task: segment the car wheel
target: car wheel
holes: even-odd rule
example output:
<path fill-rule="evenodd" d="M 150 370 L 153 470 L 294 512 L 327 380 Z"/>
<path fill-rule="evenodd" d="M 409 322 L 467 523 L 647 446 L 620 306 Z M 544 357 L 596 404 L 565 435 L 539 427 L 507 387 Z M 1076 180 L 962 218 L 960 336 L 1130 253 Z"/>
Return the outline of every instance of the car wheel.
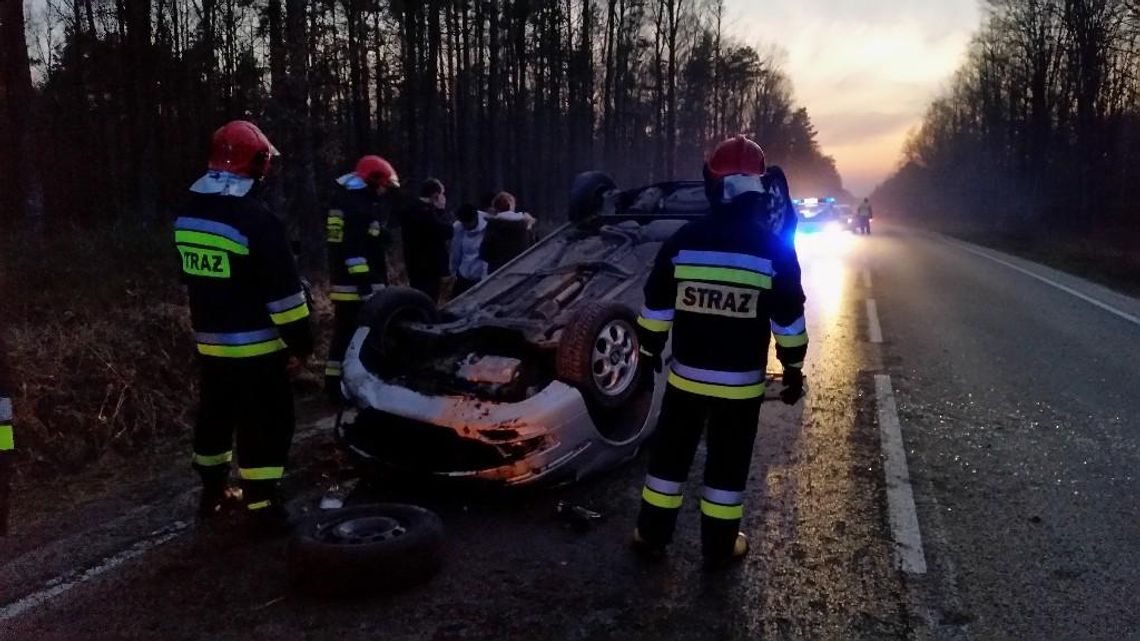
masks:
<path fill-rule="evenodd" d="M 394 591 L 424 582 L 435 574 L 442 565 L 443 525 L 437 514 L 418 506 L 395 504 L 370 504 L 319 512 L 300 525 L 289 543 L 287 556 L 290 579 L 294 588 L 307 593 L 323 595 L 361 595 L 369 593 Z"/>
<path fill-rule="evenodd" d="M 639 365 L 639 342 L 636 330 L 636 314 L 624 304 L 612 303 L 588 303 L 577 312 L 564 329 L 558 346 L 556 368 L 559 379 L 578 388 L 588 402 L 602 409 L 622 408 L 641 388 L 641 371 Z"/>
<path fill-rule="evenodd" d="M 588 219 L 598 214 L 604 204 L 606 193 L 616 189 L 616 184 L 611 177 L 600 171 L 589 171 L 578 174 L 571 185 L 568 215 L 570 222 L 580 222 Z"/>
<path fill-rule="evenodd" d="M 434 323 L 438 321 L 439 313 L 434 301 L 420 290 L 403 287 L 386 287 L 373 295 L 365 304 L 361 312 L 359 323 L 371 329 L 367 342 L 369 348 L 376 351 L 377 355 L 384 356 L 394 353 L 399 338 L 394 330 L 398 324 L 404 322 Z"/>

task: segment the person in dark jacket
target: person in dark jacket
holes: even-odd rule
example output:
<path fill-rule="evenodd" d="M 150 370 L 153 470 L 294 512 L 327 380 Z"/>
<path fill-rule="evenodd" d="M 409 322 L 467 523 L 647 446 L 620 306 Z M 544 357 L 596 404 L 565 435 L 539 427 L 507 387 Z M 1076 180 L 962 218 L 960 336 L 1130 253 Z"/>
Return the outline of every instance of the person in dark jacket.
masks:
<path fill-rule="evenodd" d="M 501 192 L 492 200 L 493 215 L 487 219 L 487 226 L 481 248 L 481 257 L 487 264 L 488 273 L 494 272 L 528 249 L 534 243 L 534 227 L 537 220 L 529 214 L 515 211 L 516 203 L 515 197 L 507 192 Z"/>
<path fill-rule="evenodd" d="M 399 218 L 402 234 L 404 261 L 411 286 L 425 293 L 434 301 L 438 301 L 443 280 L 449 273 L 449 261 L 448 242 L 453 236 L 453 222 L 445 211 L 446 197 L 444 186 L 438 179 L 430 178 L 422 184 L 419 198 L 404 208 Z"/>
<path fill-rule="evenodd" d="M 756 143 L 741 136 L 722 142 L 709 160 L 706 176 L 717 183 L 709 188 L 714 213 L 709 217 L 689 223 L 662 245 L 645 288 L 645 304 L 638 321 L 642 358 L 655 372 L 662 369 L 662 352 L 672 331 L 673 358 L 642 496 L 642 505 L 634 535 L 635 549 L 651 557 L 661 556 L 671 541 L 691 463 L 703 433 L 707 433 L 707 454 L 701 502 L 703 556 L 713 567 L 745 556 L 748 539 L 738 530 L 743 514 L 744 494 L 765 386 L 769 337 L 775 336 L 777 357 L 784 366 L 785 402 L 793 405 L 803 393 L 802 370 L 807 344 L 800 270 L 792 250 L 762 221 L 761 213 L 770 210 L 768 190 L 761 179 L 766 169 L 762 150 Z"/>
<path fill-rule="evenodd" d="M 213 135 L 208 172 L 190 187 L 191 196 L 175 223 L 175 243 L 180 256 L 200 364 L 200 405 L 193 441 L 193 464 L 204 486 L 198 512 L 204 519 L 220 512 L 228 496 L 229 465 L 234 457 L 235 431 L 238 468 L 245 505 L 258 524 L 274 531 L 289 522 L 278 491 L 292 440 L 295 418 L 289 369 L 290 357 L 305 358 L 313 349 L 306 293 L 296 267 L 284 225 L 256 194 L 277 150 L 253 123 L 233 120 Z"/>
<path fill-rule="evenodd" d="M 380 156 L 368 155 L 359 159 L 353 172 L 340 177 L 327 220 L 327 241 L 330 281 L 330 296 L 334 309 L 334 331 L 325 368 L 325 391 L 334 403 L 343 402 L 341 387 L 342 361 L 356 326 L 356 321 L 364 301 L 380 288 L 388 284 L 387 250 L 392 239 L 387 224 L 384 197 L 388 190 L 399 189 L 399 179 L 391 164 Z"/>

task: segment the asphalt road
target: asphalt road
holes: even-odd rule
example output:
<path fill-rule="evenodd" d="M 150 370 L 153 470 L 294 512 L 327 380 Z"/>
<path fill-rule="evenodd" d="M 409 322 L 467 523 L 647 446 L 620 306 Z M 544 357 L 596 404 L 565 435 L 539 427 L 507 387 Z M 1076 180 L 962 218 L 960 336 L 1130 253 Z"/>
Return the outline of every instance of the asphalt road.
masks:
<path fill-rule="evenodd" d="M 400 595 L 323 602 L 288 591 L 282 542 L 249 543 L 236 534 L 202 535 L 189 521 L 193 485 L 182 459 L 150 464 L 138 478 L 99 483 L 98 473 L 74 480 L 96 489 L 68 496 L 53 488 L 28 489 L 36 505 L 0 547 L 0 639 L 432 640 L 473 639 L 1034 639 L 1140 639 L 1140 465 L 1140 303 L 1046 268 L 920 233 L 884 226 L 875 237 L 815 238 L 800 249 L 809 301 L 809 398 L 802 406 L 765 405 L 744 521 L 754 552 L 741 567 L 713 574 L 700 569 L 695 501 L 687 501 L 676 545 L 664 565 L 645 565 L 627 550 L 645 461 L 575 487 L 508 497 L 475 496 L 396 485 L 379 490 L 383 498 L 404 498 L 439 510 L 448 530 L 446 567 L 431 583 Z M 311 429 L 297 449 L 298 469 L 290 482 L 310 504 L 316 489 L 342 473 L 326 426 Z M 565 528 L 554 513 L 561 499 L 595 508 L 607 518 L 585 534 Z"/>

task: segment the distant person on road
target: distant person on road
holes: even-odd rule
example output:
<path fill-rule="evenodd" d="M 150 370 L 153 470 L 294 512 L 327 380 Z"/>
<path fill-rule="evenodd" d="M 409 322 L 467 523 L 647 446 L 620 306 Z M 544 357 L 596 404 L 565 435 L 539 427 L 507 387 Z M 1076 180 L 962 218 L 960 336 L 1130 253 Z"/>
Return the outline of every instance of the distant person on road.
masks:
<path fill-rule="evenodd" d="M 325 390 L 331 401 L 338 403 L 343 401 L 341 387 L 342 361 L 356 326 L 356 321 L 364 301 L 388 282 L 387 250 L 391 242 L 383 196 L 390 190 L 399 188 L 399 179 L 391 164 L 380 156 L 369 155 L 358 159 L 354 171 L 337 178 L 338 187 L 327 217 L 327 247 L 329 260 L 330 296 L 334 309 L 334 331 L 325 368 Z"/>
<path fill-rule="evenodd" d="M 204 520 L 221 513 L 230 495 L 228 484 L 236 431 L 238 470 L 246 509 L 262 532 L 281 532 L 290 520 L 279 491 L 295 426 L 293 396 L 289 371 L 296 361 L 310 355 L 313 345 L 306 292 L 299 276 L 284 225 L 257 194 L 278 150 L 253 123 L 232 121 L 213 134 L 207 173 L 190 187 L 191 195 L 175 224 L 175 243 L 181 258 L 183 280 L 187 289 L 200 366 L 200 403 L 193 441 L 193 465 L 203 481 L 198 515 Z"/>
<path fill-rule="evenodd" d="M 434 301 L 438 302 L 443 279 L 449 274 L 449 254 L 447 245 L 453 234 L 452 221 L 446 213 L 446 195 L 444 185 L 438 179 L 428 178 L 421 186 L 419 198 L 408 205 L 401 213 L 399 222 L 402 230 L 404 260 L 411 286 L 425 293 Z"/>
<path fill-rule="evenodd" d="M 515 211 L 516 201 L 513 195 L 505 191 L 497 194 L 492 202 L 493 217 L 489 219 L 482 247 L 482 256 L 488 266 L 488 272 L 492 273 L 528 249 L 534 241 L 534 228 L 537 221 L 531 214 Z"/>
<path fill-rule="evenodd" d="M 633 541 L 635 549 L 647 558 L 661 558 L 672 539 L 688 473 L 703 433 L 707 432 L 707 453 L 701 501 L 702 549 L 706 563 L 714 568 L 744 557 L 748 549 L 747 537 L 739 531 L 760 408 L 765 392 L 769 336 L 775 336 L 777 356 L 784 368 L 783 402 L 794 405 L 803 394 L 803 367 L 807 344 L 800 270 L 791 248 L 759 220 L 758 213 L 770 209 L 769 193 L 762 179 L 767 166 L 760 146 L 742 135 L 720 143 L 708 161 L 706 170 L 712 215 L 685 225 L 661 247 L 645 288 L 645 305 L 637 322 L 643 364 L 660 373 L 663 351 L 672 331 L 672 360 Z"/>
<path fill-rule="evenodd" d="M 0 336 L 0 536 L 7 536 L 10 507 L 10 494 L 14 473 L 15 454 L 14 450 L 15 444 L 13 429 L 13 407 L 11 398 L 15 388 L 7 361 L 7 351 L 2 336 Z"/>
<path fill-rule="evenodd" d="M 488 264 L 480 255 L 487 223 L 487 215 L 470 205 L 463 205 L 457 212 L 456 221 L 453 225 L 453 234 L 451 242 L 451 271 L 456 280 L 452 290 L 452 297 L 462 294 L 486 277 Z"/>
<path fill-rule="evenodd" d="M 864 198 L 862 202 L 858 206 L 855 218 L 856 226 L 856 232 L 867 235 L 871 235 L 871 221 L 873 218 L 873 210 L 868 198 Z"/>

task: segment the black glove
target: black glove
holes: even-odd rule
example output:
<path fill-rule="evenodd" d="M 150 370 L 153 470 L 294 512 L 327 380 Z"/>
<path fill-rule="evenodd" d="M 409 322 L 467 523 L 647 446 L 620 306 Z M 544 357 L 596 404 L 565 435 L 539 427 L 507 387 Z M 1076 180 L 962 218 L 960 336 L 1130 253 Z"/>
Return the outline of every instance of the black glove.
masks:
<path fill-rule="evenodd" d="M 781 392 L 781 400 L 788 405 L 795 405 L 804 395 L 804 378 L 801 368 L 785 368 L 783 378 L 784 388 Z"/>
<path fill-rule="evenodd" d="M 660 354 L 654 354 L 642 349 L 640 353 L 641 362 L 644 367 L 650 367 L 655 373 L 661 373 L 663 367 L 663 363 Z"/>

